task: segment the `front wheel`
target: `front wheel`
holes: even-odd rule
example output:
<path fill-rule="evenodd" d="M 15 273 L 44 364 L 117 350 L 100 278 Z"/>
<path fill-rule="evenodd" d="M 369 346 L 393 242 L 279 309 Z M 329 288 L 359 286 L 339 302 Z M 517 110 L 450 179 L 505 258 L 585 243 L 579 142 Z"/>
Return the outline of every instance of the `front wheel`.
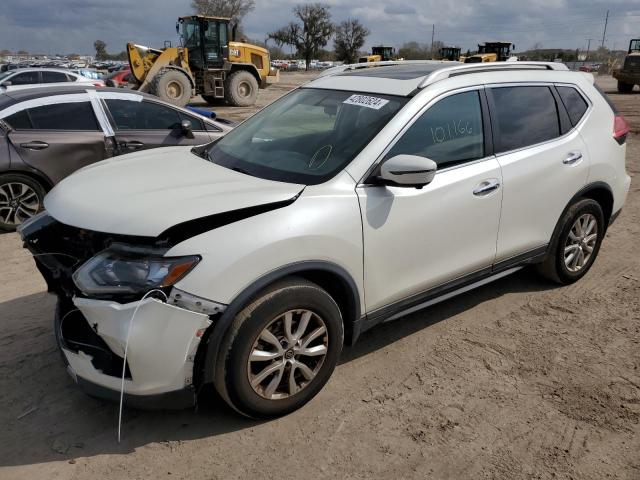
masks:
<path fill-rule="evenodd" d="M 565 284 L 573 283 L 583 277 L 591 267 L 599 251 L 605 232 L 605 223 L 603 211 L 599 203 L 592 199 L 585 198 L 579 200 L 568 208 L 559 222 L 559 234 L 552 241 L 548 255 L 544 262 L 538 265 L 539 272 L 545 277 L 558 283 Z"/>
<path fill-rule="evenodd" d="M 191 98 L 192 89 L 191 82 L 185 73 L 174 69 L 166 68 L 159 71 L 153 79 L 150 90 L 151 93 L 157 96 L 162 100 L 178 106 L 183 107 L 188 103 Z"/>
<path fill-rule="evenodd" d="M 223 397 L 239 412 L 252 418 L 266 418 L 284 415 L 301 407 L 313 398 L 327 382 L 337 363 L 343 344 L 343 324 L 339 308 L 331 296 L 316 284 L 300 278 L 293 278 L 277 284 L 266 290 L 254 301 L 238 314 L 222 347 L 225 354 L 224 377 L 216 385 Z"/>
<path fill-rule="evenodd" d="M 37 213 L 42 210 L 45 193 L 45 190 L 41 184 L 35 180 L 27 176 L 19 174 L 6 174 L 0 176 L 0 231 L 13 231 L 23 222 L 27 220 Z"/>

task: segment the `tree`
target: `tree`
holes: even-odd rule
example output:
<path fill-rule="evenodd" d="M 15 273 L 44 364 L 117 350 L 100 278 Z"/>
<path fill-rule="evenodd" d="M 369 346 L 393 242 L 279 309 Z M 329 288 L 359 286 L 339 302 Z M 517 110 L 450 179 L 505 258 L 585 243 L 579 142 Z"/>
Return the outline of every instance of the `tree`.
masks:
<path fill-rule="evenodd" d="M 104 60 L 108 59 L 108 55 L 106 51 L 106 46 L 107 46 L 105 42 L 101 40 L 96 40 L 94 43 L 94 47 L 96 52 L 95 56 L 96 60 Z"/>
<path fill-rule="evenodd" d="M 306 70 L 309 69 L 312 58 L 317 54 L 318 50 L 326 45 L 334 30 L 334 28 L 330 21 L 330 14 L 329 7 L 319 3 L 300 5 L 293 8 L 294 15 L 298 18 L 301 23 L 292 22 L 276 31 L 268 34 L 268 37 L 274 40 L 278 46 L 287 45 L 295 46 L 299 54 L 303 56 L 306 61 Z"/>
<path fill-rule="evenodd" d="M 197 13 L 202 15 L 226 17 L 231 18 L 235 23 L 239 23 L 241 19 L 255 8 L 255 0 L 192 0 L 191 6 Z"/>
<path fill-rule="evenodd" d="M 360 49 L 364 44 L 366 38 L 371 32 L 356 19 L 347 19 L 339 24 L 335 30 L 334 50 L 336 55 L 337 60 L 341 60 L 348 64 L 352 63 L 356 63 Z"/>

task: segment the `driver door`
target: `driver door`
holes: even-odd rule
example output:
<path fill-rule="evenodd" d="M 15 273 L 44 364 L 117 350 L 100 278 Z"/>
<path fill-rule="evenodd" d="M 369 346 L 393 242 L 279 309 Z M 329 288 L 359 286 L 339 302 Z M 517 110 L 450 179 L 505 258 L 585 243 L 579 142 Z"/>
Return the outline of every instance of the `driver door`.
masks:
<path fill-rule="evenodd" d="M 421 189 L 395 186 L 361 185 L 356 188 L 362 212 L 364 246 L 364 275 L 367 313 L 374 318 L 377 311 L 384 314 L 420 299 L 433 289 L 472 274 L 489 270 L 495 258 L 502 195 L 500 166 L 485 144 L 487 121 L 483 91 L 477 89 L 448 95 L 432 105 L 413 122 L 385 155 L 385 159 L 401 154 L 419 155 L 434 160 L 439 167 L 433 181 Z"/>

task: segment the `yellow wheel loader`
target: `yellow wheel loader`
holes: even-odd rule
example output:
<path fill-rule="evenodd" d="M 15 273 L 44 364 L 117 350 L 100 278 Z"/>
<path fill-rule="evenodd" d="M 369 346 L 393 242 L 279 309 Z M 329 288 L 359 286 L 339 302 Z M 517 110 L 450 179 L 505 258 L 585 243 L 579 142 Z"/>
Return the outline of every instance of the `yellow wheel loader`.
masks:
<path fill-rule="evenodd" d="M 486 42 L 486 43 L 478 45 L 478 53 L 465 58 L 463 63 L 483 63 L 501 61 L 509 61 L 511 58 L 511 49 L 516 47 L 510 42 Z"/>
<path fill-rule="evenodd" d="M 456 61 L 460 61 L 461 55 L 461 47 L 448 47 L 446 46 L 439 49 L 439 55 L 441 60 Z"/>
<path fill-rule="evenodd" d="M 388 46 L 373 46 L 372 49 L 372 54 L 365 56 L 359 58 L 358 63 L 364 63 L 386 61 L 395 60 L 399 60 L 395 56 L 395 48 Z"/>
<path fill-rule="evenodd" d="M 235 27 L 231 27 L 230 18 L 194 15 L 179 18 L 175 27 L 181 39 L 181 47 L 173 47 L 166 41 L 164 49 L 156 49 L 131 43 L 127 43 L 127 51 L 132 74 L 137 82 L 137 89 L 153 94 L 164 100 L 179 106 L 185 106 L 194 95 L 200 95 L 208 104 L 220 99 L 234 106 L 249 106 L 255 104 L 258 90 L 278 81 L 278 70 L 271 68 L 268 50 L 258 46 L 235 41 Z"/>

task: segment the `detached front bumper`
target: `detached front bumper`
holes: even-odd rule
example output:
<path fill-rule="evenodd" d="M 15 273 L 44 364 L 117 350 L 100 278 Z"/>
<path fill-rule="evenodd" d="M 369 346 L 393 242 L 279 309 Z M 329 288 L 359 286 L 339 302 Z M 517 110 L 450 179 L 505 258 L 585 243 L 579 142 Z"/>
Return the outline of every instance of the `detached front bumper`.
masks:
<path fill-rule="evenodd" d="M 111 400 L 119 400 L 123 361 L 128 332 L 131 324 L 127 354 L 124 385 L 125 401 L 129 405 L 148 408 L 178 408 L 193 405 L 194 401 L 193 377 L 196 354 L 202 335 L 211 322 L 208 315 L 173 306 L 152 298 L 126 304 L 74 297 L 71 304 L 59 306 L 56 320 L 57 338 L 71 375 L 87 394 Z"/>

